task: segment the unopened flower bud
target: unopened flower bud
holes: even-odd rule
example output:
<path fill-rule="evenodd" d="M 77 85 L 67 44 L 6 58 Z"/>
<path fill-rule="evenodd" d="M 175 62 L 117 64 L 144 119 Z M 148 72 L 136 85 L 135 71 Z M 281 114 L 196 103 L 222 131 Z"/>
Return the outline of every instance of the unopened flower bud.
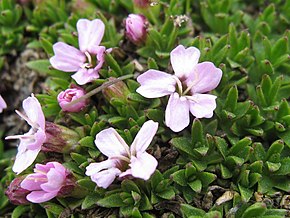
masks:
<path fill-rule="evenodd" d="M 126 26 L 126 35 L 128 39 L 132 42 L 137 45 L 144 43 L 147 37 L 147 30 L 148 22 L 145 16 L 137 14 L 130 14 L 126 19 L 125 24 L 126 22 L 125 28 Z"/>
<path fill-rule="evenodd" d="M 26 197 L 30 192 L 30 191 L 25 189 L 20 186 L 20 184 L 23 180 L 26 177 L 22 176 L 20 177 L 18 177 L 13 180 L 8 187 L 5 193 L 6 195 L 9 199 L 12 204 L 19 205 L 29 204 L 29 202 L 26 198 Z"/>
<path fill-rule="evenodd" d="M 42 146 L 42 150 L 46 152 L 68 153 L 72 151 L 77 149 L 78 145 L 78 141 L 80 140 L 78 133 L 66 127 L 50 122 L 47 121 L 45 124 L 46 134 L 46 140 L 44 144 Z"/>
<path fill-rule="evenodd" d="M 119 81 L 115 83 L 102 90 L 102 92 L 105 98 L 108 102 L 111 102 L 112 99 L 117 99 L 123 102 L 126 102 L 127 100 L 127 96 L 130 92 L 126 84 L 122 81 Z M 113 77 L 109 78 L 109 82 L 110 81 L 114 80 L 115 78 L 114 79 Z"/>
<path fill-rule="evenodd" d="M 134 5 L 139 8 L 146 8 L 150 6 L 150 0 L 134 0 Z"/>
<path fill-rule="evenodd" d="M 71 105 L 70 103 L 75 100 L 78 99 L 86 94 L 84 90 L 81 87 L 74 85 L 70 88 L 65 90 L 59 93 L 57 97 L 58 102 L 63 111 L 72 112 L 78 112 L 85 108 L 86 104 L 87 106 L 87 101 L 86 99 Z"/>

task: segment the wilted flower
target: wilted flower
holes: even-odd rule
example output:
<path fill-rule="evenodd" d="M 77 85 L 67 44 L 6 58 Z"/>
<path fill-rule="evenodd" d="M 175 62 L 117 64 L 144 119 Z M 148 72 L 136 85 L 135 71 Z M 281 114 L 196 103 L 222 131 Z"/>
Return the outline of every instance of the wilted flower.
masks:
<path fill-rule="evenodd" d="M 106 188 L 112 183 L 117 176 L 120 178 L 127 176 L 131 176 L 137 178 L 148 180 L 155 170 L 158 164 L 156 159 L 145 151 L 150 144 L 153 138 L 157 131 L 158 127 L 158 123 L 154 122 L 151 120 L 144 123 L 133 142 L 130 148 L 126 143 L 116 131 L 115 129 L 111 128 L 102 131 L 96 135 L 95 143 L 97 147 L 108 159 L 104 161 L 97 163 L 91 163 L 86 169 L 86 175 L 90 176 L 91 178 L 99 187 Z"/>
<path fill-rule="evenodd" d="M 3 109 L 7 108 L 7 104 L 6 103 L 0 94 L 0 113 L 2 113 Z"/>
<path fill-rule="evenodd" d="M 58 102 L 63 111 L 72 112 L 78 112 L 82 110 L 87 104 L 87 100 L 85 99 L 72 105 L 68 104 L 75 100 L 85 95 L 85 90 L 80 87 L 76 86 L 74 86 L 70 88 L 65 90 L 65 91 L 60 92 L 57 97 Z"/>
<path fill-rule="evenodd" d="M 104 46 L 100 46 L 100 43 L 103 37 L 105 28 L 104 23 L 100 19 L 96 19 L 91 21 L 86 19 L 80 19 L 77 23 L 78 38 L 79 46 L 79 50 L 67 44 L 62 42 L 58 42 L 52 46 L 55 54 L 54 56 L 50 58 L 50 62 L 55 69 L 61 70 L 65 72 L 77 72 L 71 76 L 79 85 L 83 85 L 92 81 L 100 77 L 98 73 L 102 66 L 104 62 L 104 57 L 106 49 Z"/>
<path fill-rule="evenodd" d="M 216 107 L 216 101 L 215 103 L 216 96 L 209 94 L 203 94 L 212 90 L 218 86 L 222 76 L 222 71 L 214 66 L 214 64 L 210 62 L 203 62 L 198 64 L 198 60 L 200 56 L 200 51 L 194 47 L 190 47 L 186 49 L 181 44 L 170 53 L 171 62 L 175 75 L 168 74 L 164 72 L 156 70 L 148 70 L 137 78 L 137 80 L 141 85 L 136 91 L 143 96 L 147 98 L 155 98 L 170 95 L 166 109 L 165 116 L 165 122 L 168 127 L 175 132 L 179 132 L 189 125 L 190 120 L 189 113 L 190 111 L 196 118 L 209 118 L 213 116 L 213 111 Z"/>
<path fill-rule="evenodd" d="M 146 8 L 150 6 L 150 0 L 134 0 L 134 5 L 140 8 Z"/>
<path fill-rule="evenodd" d="M 26 199 L 26 197 L 30 192 L 30 191 L 25 189 L 21 187 L 20 188 L 20 183 L 23 181 L 24 177 L 25 176 L 20 176 L 22 177 L 18 177 L 13 180 L 8 187 L 5 193 L 8 198 L 9 198 L 10 202 L 16 205 L 20 205 L 27 204 L 30 202 Z"/>
<path fill-rule="evenodd" d="M 127 38 L 132 42 L 137 45 L 141 44 L 146 41 L 147 35 L 147 30 L 148 22 L 145 16 L 137 14 L 130 14 L 126 19 L 125 23 L 126 33 Z"/>
<path fill-rule="evenodd" d="M 16 110 L 16 113 L 25 120 L 31 127 L 30 131 L 22 135 L 9 136 L 5 139 L 20 139 L 20 143 L 18 147 L 18 152 L 12 170 L 18 174 L 25 170 L 27 168 L 33 163 L 41 149 L 42 144 L 46 141 L 45 126 L 45 118 L 40 104 L 38 100 L 31 93 L 31 97 L 26 98 L 23 102 L 23 107 L 25 114 L 22 113 Z"/>
<path fill-rule="evenodd" d="M 40 203 L 48 201 L 57 196 L 61 193 L 61 189 L 65 187 L 68 183 L 71 187 L 71 182 L 69 178 L 70 173 L 63 165 L 57 162 L 49 162 L 44 165 L 40 164 L 36 164 L 34 169 L 34 173 L 29 175 L 21 182 L 20 186 L 25 189 L 30 191 L 30 194 L 27 195 L 27 200 L 34 203 Z"/>
<path fill-rule="evenodd" d="M 130 92 L 126 84 L 123 81 L 119 81 L 107 87 L 102 90 L 102 93 L 106 100 L 107 99 L 110 103 L 112 99 L 117 99 L 120 101 L 126 102 L 127 98 L 127 96 Z M 109 77 L 109 81 L 116 79 L 111 77 L 110 79 Z"/>

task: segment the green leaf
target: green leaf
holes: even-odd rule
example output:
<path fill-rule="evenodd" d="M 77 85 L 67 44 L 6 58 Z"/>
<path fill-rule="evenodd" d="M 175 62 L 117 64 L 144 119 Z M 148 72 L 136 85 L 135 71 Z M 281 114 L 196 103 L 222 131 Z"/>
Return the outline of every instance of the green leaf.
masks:
<path fill-rule="evenodd" d="M 238 186 L 242 199 L 244 202 L 248 202 L 253 195 L 253 191 L 247 188 L 242 186 L 239 184 L 238 185 Z"/>
<path fill-rule="evenodd" d="M 43 208 L 47 210 L 45 211 L 48 211 L 56 215 L 62 214 L 61 213 L 64 209 L 63 207 L 57 204 L 48 202 L 46 203 L 42 203 Z"/>
<path fill-rule="evenodd" d="M 224 108 L 229 111 L 232 112 L 234 112 L 237 106 L 238 94 L 237 86 L 232 87 L 229 91 L 223 108 Z"/>
<path fill-rule="evenodd" d="M 30 207 L 25 205 L 20 205 L 18 206 L 14 209 L 12 213 L 11 218 L 17 218 L 22 217 L 22 215 L 26 212 L 30 210 Z"/>
<path fill-rule="evenodd" d="M 127 205 L 125 204 L 120 196 L 120 193 L 113 193 L 115 194 L 110 194 L 110 195 L 103 198 L 98 201 L 97 202 L 97 203 L 99 206 L 108 208 L 115 207 L 123 207 Z"/>
<path fill-rule="evenodd" d="M 192 144 L 195 145 L 197 143 L 201 143 L 202 145 L 205 141 L 205 138 L 203 130 L 203 127 L 200 121 L 201 120 L 195 119 L 192 125 L 191 132 L 192 140 Z"/>
<path fill-rule="evenodd" d="M 116 72 L 118 76 L 124 75 L 123 74 L 122 70 L 120 66 L 117 62 L 113 57 L 111 54 L 107 53 L 105 56 L 106 63 L 107 63 L 110 68 L 114 70 L 115 74 Z"/>
<path fill-rule="evenodd" d="M 72 153 L 70 154 L 72 158 L 76 163 L 80 165 L 81 164 L 87 161 L 87 158 L 84 156 L 80 154 L 76 153 Z"/>
<path fill-rule="evenodd" d="M 86 178 L 81 179 L 77 181 L 77 184 L 86 189 L 94 191 L 93 190 L 95 189 L 96 185 L 90 178 L 86 177 Z"/>
<path fill-rule="evenodd" d="M 92 194 L 87 195 L 84 200 L 81 206 L 82 210 L 83 210 L 87 209 L 96 204 L 97 204 L 97 203 L 100 198 L 100 196 L 99 195 L 95 193 L 90 193 Z"/>
<path fill-rule="evenodd" d="M 197 179 L 198 180 L 192 181 L 194 182 L 189 182 L 188 184 L 192 190 L 198 193 L 200 193 L 202 188 L 202 182 L 201 181 Z"/>
<path fill-rule="evenodd" d="M 187 178 L 185 176 L 185 170 L 180 170 L 172 174 L 171 175 L 171 176 L 173 180 L 173 181 L 182 186 L 187 186 Z"/>
<path fill-rule="evenodd" d="M 256 203 L 252 205 L 246 209 L 242 216 L 242 218 L 259 217 L 263 217 L 263 216 L 266 212 L 267 208 L 265 203 L 261 203 L 259 202 L 257 203 Z"/>
<path fill-rule="evenodd" d="M 122 190 L 129 193 L 133 191 L 139 194 L 141 194 L 141 192 L 138 186 L 131 180 L 127 180 L 129 179 L 125 180 L 121 183 L 121 186 Z"/>
<path fill-rule="evenodd" d="M 169 143 L 175 147 L 179 150 L 186 153 L 187 154 L 193 156 L 195 156 L 195 153 L 193 151 L 193 146 L 191 140 L 185 137 L 182 137 L 178 138 L 173 138 Z"/>
<path fill-rule="evenodd" d="M 187 204 L 181 204 L 181 205 L 180 209 L 182 213 L 182 217 L 185 218 L 194 217 L 198 218 L 199 217 L 204 217 L 206 213 L 206 212 L 201 209 L 193 207 Z"/>

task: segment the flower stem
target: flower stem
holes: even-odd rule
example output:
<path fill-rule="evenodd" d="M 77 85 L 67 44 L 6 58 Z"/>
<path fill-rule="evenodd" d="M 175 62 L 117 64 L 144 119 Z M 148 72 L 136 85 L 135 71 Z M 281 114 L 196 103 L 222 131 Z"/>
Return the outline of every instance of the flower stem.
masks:
<path fill-rule="evenodd" d="M 122 76 L 109 81 L 105 82 L 100 86 L 92 90 L 83 96 L 73 101 L 68 104 L 67 105 L 67 106 L 71 106 L 86 99 L 87 99 L 92 96 L 106 88 L 120 81 L 134 77 L 134 78 L 138 76 L 140 74 L 138 73 L 134 74 L 131 74 Z"/>

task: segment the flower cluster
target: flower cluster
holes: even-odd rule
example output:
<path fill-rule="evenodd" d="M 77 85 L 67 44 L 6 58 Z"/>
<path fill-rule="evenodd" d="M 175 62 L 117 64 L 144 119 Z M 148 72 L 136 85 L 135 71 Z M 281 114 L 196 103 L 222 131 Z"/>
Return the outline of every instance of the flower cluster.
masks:
<path fill-rule="evenodd" d="M 147 98 L 157 98 L 169 95 L 168 102 L 165 113 L 165 125 L 175 132 L 179 132 L 188 126 L 190 122 L 189 112 L 197 118 L 209 118 L 213 116 L 213 112 L 216 107 L 216 96 L 207 93 L 217 87 L 222 77 L 222 71 L 209 62 L 198 63 L 200 52 L 197 48 L 193 47 L 186 48 L 180 44 L 170 54 L 171 65 L 175 73 L 174 75 L 151 69 L 138 76 L 137 81 L 141 84 L 136 92 Z M 146 152 L 158 129 L 159 123 L 149 120 L 143 124 L 132 143 L 130 147 L 114 128 L 105 129 L 96 134 L 94 143 L 99 151 L 109 159 L 89 164 L 85 173 L 98 187 L 107 188 L 113 183 L 116 178 L 120 180 L 135 178 L 148 180 L 155 171 L 158 163 L 155 157 Z M 5 139 L 20 139 L 17 155 L 12 170 L 19 175 L 34 162 L 40 152 L 48 152 L 69 153 L 73 150 L 78 150 L 80 137 L 76 132 L 58 124 L 46 121 L 40 104 L 33 94 L 23 101 L 24 113 L 16 111 L 32 128 L 23 135 L 9 136 Z M 51 65 L 56 69 L 66 72 L 75 72 L 71 77 L 80 85 L 84 85 L 99 78 L 99 72 L 105 62 L 105 53 L 111 51 L 100 44 L 104 35 L 105 27 L 104 23 L 98 19 L 90 21 L 86 19 L 80 19 L 77 23 L 79 49 L 62 42 L 58 42 L 53 45 L 54 56 L 50 58 Z M 67 196 L 76 185 L 74 177 L 61 163 L 44 161 L 47 164 L 35 164 L 34 173 L 26 176 L 22 176 L 13 182 L 6 193 L 12 202 L 23 204 L 28 202 L 39 203 L 48 201 L 57 196 Z M 87 93 L 85 89 L 72 83 L 69 88 L 59 93 L 56 100 L 63 111 L 76 113 L 87 109 L 89 96 L 93 96 L 94 90 Z M 126 37 L 137 46 L 146 42 L 148 20 L 142 15 L 130 14 L 126 21 Z M 112 99 L 118 98 L 123 104 L 127 104 L 127 96 L 130 92 L 126 84 L 122 81 L 111 78 L 106 78 L 111 82 L 116 80 L 117 82 L 101 90 L 105 99 L 111 103 Z M 4 100 L 0 97 L 0 113 L 6 106 Z M 19 201 L 15 200 L 19 195 Z"/>

